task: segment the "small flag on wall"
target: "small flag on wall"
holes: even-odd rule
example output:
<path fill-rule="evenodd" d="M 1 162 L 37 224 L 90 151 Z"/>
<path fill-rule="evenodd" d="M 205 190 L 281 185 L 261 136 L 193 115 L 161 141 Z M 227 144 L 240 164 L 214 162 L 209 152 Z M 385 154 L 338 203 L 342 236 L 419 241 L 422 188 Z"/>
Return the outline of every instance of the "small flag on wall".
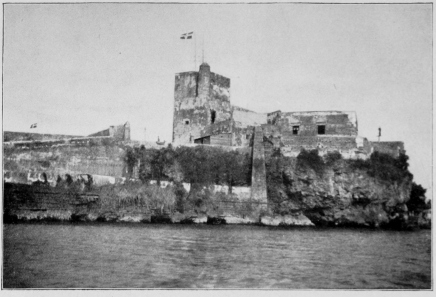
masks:
<path fill-rule="evenodd" d="M 32 129 L 33 128 L 37 128 L 37 123 L 35 123 L 31 125 L 30 128 Z"/>
<path fill-rule="evenodd" d="M 180 38 L 181 39 L 192 39 L 193 33 L 195 32 L 190 32 L 188 33 L 182 34 Z"/>

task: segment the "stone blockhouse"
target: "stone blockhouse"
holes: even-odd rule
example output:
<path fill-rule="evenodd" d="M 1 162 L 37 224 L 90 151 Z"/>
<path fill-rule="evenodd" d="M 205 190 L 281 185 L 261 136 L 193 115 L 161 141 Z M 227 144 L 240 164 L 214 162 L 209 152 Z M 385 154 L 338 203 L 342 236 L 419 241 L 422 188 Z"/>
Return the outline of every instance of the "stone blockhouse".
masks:
<path fill-rule="evenodd" d="M 331 151 L 338 151 L 346 158 L 365 158 L 374 151 L 384 152 L 397 156 L 404 148 L 403 142 L 369 142 L 366 138 L 358 136 L 358 125 L 357 116 L 354 111 L 324 111 L 286 112 L 278 111 L 267 113 L 259 113 L 232 105 L 230 101 L 230 79 L 211 72 L 209 64 L 203 63 L 200 67 L 198 73 L 193 71 L 176 74 L 175 81 L 174 115 L 173 124 L 173 144 L 187 144 L 191 143 L 226 146 L 253 146 L 255 126 L 260 128 L 259 133 L 263 133 L 263 142 L 266 154 L 274 148 L 280 148 L 283 154 L 287 156 L 297 156 L 303 147 L 305 150 L 318 149 L 321 155 Z"/>

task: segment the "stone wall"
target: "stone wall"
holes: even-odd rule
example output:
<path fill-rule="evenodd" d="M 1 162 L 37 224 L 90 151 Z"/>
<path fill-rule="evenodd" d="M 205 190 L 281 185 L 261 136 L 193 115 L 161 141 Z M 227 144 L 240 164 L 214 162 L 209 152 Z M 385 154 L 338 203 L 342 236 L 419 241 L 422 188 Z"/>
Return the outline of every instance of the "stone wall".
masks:
<path fill-rule="evenodd" d="M 202 137 L 202 132 L 207 126 L 222 122 L 226 122 L 231 120 L 230 92 L 230 79 L 220 75 L 210 72 L 210 67 L 204 62 L 200 67 L 199 72 L 188 72 L 176 74 L 175 85 L 174 113 L 173 124 L 173 143 L 191 143 L 196 139 Z"/>
<path fill-rule="evenodd" d="M 211 135 L 210 138 L 210 144 L 215 145 L 226 146 L 230 146 L 232 145 L 231 140 L 232 142 L 232 134 L 230 133 L 222 133 L 224 134 Z"/>
<path fill-rule="evenodd" d="M 353 136 L 357 136 L 358 132 L 356 112 L 329 111 L 299 112 L 279 112 L 269 114 L 269 123 L 277 125 L 283 129 L 287 129 L 291 131 L 298 129 L 297 135 L 306 136 L 316 136 L 320 134 L 319 129 L 320 125 L 325 127 L 324 135 L 334 135 Z"/>
<path fill-rule="evenodd" d="M 305 150 L 312 150 L 317 149 L 320 155 L 323 155 L 329 152 L 337 151 L 337 152 L 341 153 L 344 158 L 361 158 L 365 159 L 367 157 L 365 153 L 358 149 L 356 142 L 356 137 L 338 137 L 326 136 L 328 137 L 314 136 L 288 137 L 284 135 L 282 139 L 284 146 L 281 148 L 282 152 L 285 156 L 296 157 L 304 147 Z"/>
<path fill-rule="evenodd" d="M 225 133 L 232 133 L 232 123 L 231 119 L 229 119 L 224 121 L 213 123 L 215 124 L 208 125 L 201 130 L 200 133 L 200 137 L 203 137 Z"/>
<path fill-rule="evenodd" d="M 20 132 L 4 131 L 3 134 L 3 141 L 5 142 L 16 141 L 35 141 L 56 140 L 68 138 L 72 138 L 83 137 L 81 136 L 74 135 L 52 134 L 30 133 L 24 132 Z"/>
<path fill-rule="evenodd" d="M 372 146 L 372 151 L 375 151 L 392 155 L 394 157 L 398 157 L 400 153 L 405 151 L 404 146 L 404 142 L 396 141 L 386 142 L 388 141 L 385 141 L 381 142 L 370 142 L 371 148 Z"/>
<path fill-rule="evenodd" d="M 252 158 L 252 176 L 251 199 L 254 201 L 267 204 L 266 172 L 265 163 L 264 147 L 263 140 L 263 133 L 262 128 L 259 126 L 255 128 L 253 149 Z"/>
<path fill-rule="evenodd" d="M 250 126 L 255 127 L 255 126 L 259 126 L 267 123 L 267 116 L 266 114 L 258 113 L 239 107 L 235 106 L 232 106 L 233 112 L 233 119 L 235 123 L 234 124 L 236 128 L 246 128 Z"/>
<path fill-rule="evenodd" d="M 57 146 L 28 149 L 16 148 L 5 148 L 4 153 L 4 176 L 6 181 L 17 183 L 31 183 L 41 178 L 42 173 L 46 173 L 48 180 L 50 184 L 55 184 L 58 174 L 63 178 L 65 174 L 75 175 L 78 174 L 87 174 L 116 177 L 120 178 L 126 175 L 126 168 L 123 160 L 125 152 L 124 148 L 117 145 L 103 146 L 79 146 L 70 145 L 66 146 Z"/>
<path fill-rule="evenodd" d="M 207 111 L 205 107 L 206 103 L 206 98 L 197 98 L 197 84 L 198 72 L 187 72 L 176 74 L 175 81 L 174 117 L 173 118 L 173 143 L 189 143 L 193 140 L 191 135 L 198 133 L 203 127 L 207 125 Z"/>
<path fill-rule="evenodd" d="M 254 132 L 254 127 L 266 124 L 267 120 L 267 114 L 261 114 L 236 106 L 232 106 L 233 112 L 233 130 L 232 141 L 233 145 L 242 146 L 251 146 L 253 138 Z"/>
<path fill-rule="evenodd" d="M 130 124 L 131 123 L 127 122 L 124 124 L 115 126 L 111 126 L 107 129 L 91 134 L 87 137 L 105 136 L 109 136 L 122 141 L 129 141 L 130 139 Z"/>

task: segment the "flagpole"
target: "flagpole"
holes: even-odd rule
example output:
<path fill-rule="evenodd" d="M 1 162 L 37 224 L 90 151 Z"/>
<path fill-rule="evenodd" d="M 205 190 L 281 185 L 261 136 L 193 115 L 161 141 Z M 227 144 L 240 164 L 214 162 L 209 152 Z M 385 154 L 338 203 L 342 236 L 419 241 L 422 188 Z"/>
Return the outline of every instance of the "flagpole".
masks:
<path fill-rule="evenodd" d="M 198 70 L 197 69 L 196 62 L 196 38 L 197 40 L 196 35 L 198 34 L 195 34 L 195 31 L 193 35 L 194 35 L 194 71 Z"/>
<path fill-rule="evenodd" d="M 203 30 L 202 43 L 202 63 L 204 63 L 204 32 Z"/>

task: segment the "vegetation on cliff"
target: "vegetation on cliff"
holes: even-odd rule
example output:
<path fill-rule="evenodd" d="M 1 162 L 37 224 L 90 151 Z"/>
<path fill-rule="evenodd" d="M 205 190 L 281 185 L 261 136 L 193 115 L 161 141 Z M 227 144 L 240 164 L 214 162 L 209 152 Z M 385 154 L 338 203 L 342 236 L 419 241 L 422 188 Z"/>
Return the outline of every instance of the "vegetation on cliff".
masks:
<path fill-rule="evenodd" d="M 266 165 L 267 175 L 267 191 L 272 210 L 275 214 L 303 213 L 315 223 L 321 225 L 372 226 L 383 226 L 397 228 L 403 228 L 413 221 L 409 219 L 415 209 L 424 210 L 423 197 L 425 190 L 411 182 L 414 176 L 408 171 L 408 156 L 402 153 L 396 158 L 386 154 L 375 152 L 366 160 L 343 159 L 339 153 L 333 152 L 321 157 L 316 150 L 308 151 L 302 150 L 300 154 L 295 158 L 284 157 L 279 151 L 274 152 L 268 160 Z"/>
<path fill-rule="evenodd" d="M 431 200 L 427 201 L 426 200 L 426 195 L 425 197 L 426 190 L 420 185 L 413 182 L 409 201 L 407 203 L 408 210 L 412 212 L 418 212 L 418 213 L 431 209 Z"/>
<path fill-rule="evenodd" d="M 213 184 L 233 186 L 246 186 L 250 184 L 251 180 L 251 159 L 249 154 L 244 154 L 237 151 L 226 151 L 219 148 L 199 146 L 193 147 L 177 147 L 175 150 L 170 144 L 168 147 L 160 149 L 146 149 L 142 146 L 141 148 L 127 148 L 125 160 L 130 173 L 135 165 L 139 164 L 139 177 L 141 181 L 156 180 L 159 185 L 161 180 L 173 181 L 177 183 L 184 182 L 189 183 L 195 188 Z"/>

